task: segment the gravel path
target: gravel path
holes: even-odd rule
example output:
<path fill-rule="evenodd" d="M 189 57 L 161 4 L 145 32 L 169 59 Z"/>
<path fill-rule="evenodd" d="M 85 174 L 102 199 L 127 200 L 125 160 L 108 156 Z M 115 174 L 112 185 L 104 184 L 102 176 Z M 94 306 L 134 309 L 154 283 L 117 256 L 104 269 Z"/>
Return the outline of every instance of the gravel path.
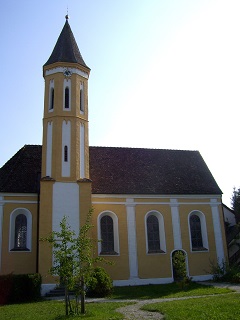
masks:
<path fill-rule="evenodd" d="M 131 302 L 134 304 L 123 307 L 117 309 L 117 311 L 123 314 L 124 316 L 124 320 L 139 320 L 160 319 L 164 319 L 163 315 L 157 312 L 150 312 L 142 310 L 140 310 L 142 306 L 149 304 L 169 301 L 180 300 L 199 298 L 204 297 L 202 296 L 192 296 L 194 297 L 189 296 L 191 297 L 170 298 L 160 299 L 142 300 L 110 300 L 102 298 L 103 299 L 94 299 L 88 298 L 87 297 L 86 302 L 91 303 L 108 302 L 112 301 L 113 302 Z M 217 287 L 224 288 L 228 288 L 235 291 L 235 292 L 240 293 L 240 285 L 232 285 L 228 283 L 223 283 L 203 282 L 199 282 L 200 284 L 207 285 L 211 285 Z M 62 300 L 58 298 L 60 297 L 56 298 L 50 298 L 53 299 Z"/>
<path fill-rule="evenodd" d="M 192 299 L 196 298 L 200 298 L 202 296 L 196 296 L 192 297 L 170 298 L 163 299 L 141 300 L 128 300 L 128 302 L 135 302 L 135 304 L 124 307 L 118 308 L 117 311 L 123 314 L 125 320 L 137 320 L 160 319 L 164 319 L 164 315 L 161 314 L 157 312 L 151 312 L 140 310 L 143 305 L 162 302 L 178 300 Z M 240 286 L 238 285 L 233 285 L 226 283 L 209 283 L 205 282 L 200 284 L 211 285 L 212 285 L 216 287 L 224 288 L 228 288 L 240 293 Z"/>

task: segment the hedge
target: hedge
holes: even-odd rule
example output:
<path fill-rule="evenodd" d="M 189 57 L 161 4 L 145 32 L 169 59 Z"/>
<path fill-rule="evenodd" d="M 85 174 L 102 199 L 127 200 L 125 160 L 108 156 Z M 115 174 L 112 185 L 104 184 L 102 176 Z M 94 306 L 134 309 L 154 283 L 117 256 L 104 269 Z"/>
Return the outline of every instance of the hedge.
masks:
<path fill-rule="evenodd" d="M 39 300 L 41 297 L 41 286 L 42 280 L 40 274 L 23 274 L 19 275 L 11 274 L 9 275 L 0 276 L 0 304 L 30 302 Z"/>

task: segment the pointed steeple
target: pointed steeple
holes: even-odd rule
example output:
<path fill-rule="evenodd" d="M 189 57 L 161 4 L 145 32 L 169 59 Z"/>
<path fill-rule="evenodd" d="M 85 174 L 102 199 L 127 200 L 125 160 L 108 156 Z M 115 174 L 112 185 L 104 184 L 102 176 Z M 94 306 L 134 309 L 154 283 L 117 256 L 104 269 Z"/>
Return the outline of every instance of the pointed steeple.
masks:
<path fill-rule="evenodd" d="M 51 55 L 47 62 L 43 65 L 46 66 L 52 64 L 56 62 L 64 62 L 77 63 L 89 69 L 90 69 L 85 63 L 80 52 L 77 44 L 68 21 L 68 15 L 66 15 L 66 21 L 64 26 L 58 39 Z"/>

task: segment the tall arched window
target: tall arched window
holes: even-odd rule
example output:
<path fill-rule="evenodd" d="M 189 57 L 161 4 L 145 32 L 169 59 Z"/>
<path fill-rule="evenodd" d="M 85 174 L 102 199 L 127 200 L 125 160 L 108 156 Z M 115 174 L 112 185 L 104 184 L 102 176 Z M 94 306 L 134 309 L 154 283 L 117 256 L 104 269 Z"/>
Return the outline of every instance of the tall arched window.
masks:
<path fill-rule="evenodd" d="M 69 87 L 66 87 L 65 90 L 65 108 L 69 108 Z"/>
<path fill-rule="evenodd" d="M 118 255 L 119 253 L 119 246 L 118 225 L 118 219 L 114 212 L 106 211 L 108 212 L 102 212 L 98 217 L 98 238 L 101 240 L 98 245 L 98 253 L 102 255 Z"/>
<path fill-rule="evenodd" d="M 158 219 L 157 217 L 153 215 L 149 215 L 147 219 L 147 229 L 148 247 L 148 253 L 159 253 L 160 251 L 160 243 L 159 228 L 159 224 Z"/>
<path fill-rule="evenodd" d="M 14 250 L 26 250 L 27 248 L 27 217 L 23 214 L 18 214 L 15 220 L 15 239 Z"/>
<path fill-rule="evenodd" d="M 84 87 L 83 83 L 81 83 L 80 88 L 80 102 L 79 100 L 80 106 L 80 111 L 83 112 L 84 112 Z"/>
<path fill-rule="evenodd" d="M 106 215 L 107 216 L 103 216 L 100 221 L 101 229 L 102 248 L 101 253 L 107 254 L 111 254 L 114 253 L 114 235 L 113 224 L 113 220 L 110 216 Z"/>
<path fill-rule="evenodd" d="M 202 213 L 197 211 L 194 211 L 190 214 L 189 219 L 189 227 L 190 231 L 191 247 L 192 251 L 202 251 L 207 250 L 208 246 L 207 235 L 205 218 L 203 214 Z"/>
<path fill-rule="evenodd" d="M 146 252 L 149 254 L 161 253 L 165 253 L 166 251 L 166 242 L 165 238 L 164 221 L 162 214 L 156 211 L 151 211 L 146 214 L 145 219 L 146 241 Z"/>
<path fill-rule="evenodd" d="M 65 144 L 64 149 L 64 162 L 68 162 L 68 148 Z"/>
<path fill-rule="evenodd" d="M 31 213 L 28 209 L 22 208 L 17 208 L 11 213 L 10 217 L 9 244 L 9 250 L 12 251 L 29 251 L 31 250 L 32 240 L 32 217 Z"/>
<path fill-rule="evenodd" d="M 51 90 L 50 99 L 50 109 L 51 111 L 54 107 L 54 89 L 52 86 Z"/>

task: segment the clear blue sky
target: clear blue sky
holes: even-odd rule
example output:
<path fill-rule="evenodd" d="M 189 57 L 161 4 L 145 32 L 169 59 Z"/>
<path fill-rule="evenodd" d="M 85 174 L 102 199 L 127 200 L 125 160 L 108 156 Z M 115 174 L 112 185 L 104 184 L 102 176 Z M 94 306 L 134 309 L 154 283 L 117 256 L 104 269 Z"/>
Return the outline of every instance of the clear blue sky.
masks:
<path fill-rule="evenodd" d="M 69 22 L 86 64 L 91 68 L 89 84 L 90 138 L 90 145 L 199 150 L 224 194 L 223 201 L 229 206 L 233 187 L 240 185 L 239 111 L 240 101 L 240 0 L 87 0 L 30 1 L 8 0 L 1 3 L 1 15 L 0 30 L 1 48 L 0 52 L 1 70 L 0 85 L 1 89 L 0 116 L 1 123 L 0 167 L 25 144 L 41 144 L 44 88 L 44 81 L 42 75 L 42 66 L 48 59 L 65 22 L 65 15 L 68 8 L 70 18 Z"/>

